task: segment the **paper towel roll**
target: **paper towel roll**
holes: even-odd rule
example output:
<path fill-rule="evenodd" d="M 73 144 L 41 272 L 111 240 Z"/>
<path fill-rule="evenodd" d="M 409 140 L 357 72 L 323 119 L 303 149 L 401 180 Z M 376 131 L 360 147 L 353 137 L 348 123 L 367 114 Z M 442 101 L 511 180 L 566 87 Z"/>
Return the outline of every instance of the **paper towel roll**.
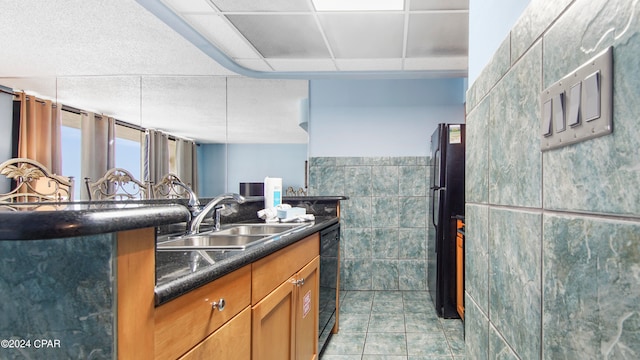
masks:
<path fill-rule="evenodd" d="M 282 203 L 282 178 L 275 178 L 265 177 L 264 184 L 265 209 L 271 208 L 276 206 Z"/>

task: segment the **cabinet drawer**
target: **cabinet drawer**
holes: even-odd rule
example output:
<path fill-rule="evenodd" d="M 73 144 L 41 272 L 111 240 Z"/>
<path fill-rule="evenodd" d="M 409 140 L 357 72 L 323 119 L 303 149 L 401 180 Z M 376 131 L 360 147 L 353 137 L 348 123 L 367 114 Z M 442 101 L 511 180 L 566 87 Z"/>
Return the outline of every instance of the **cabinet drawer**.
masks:
<path fill-rule="evenodd" d="M 315 233 L 268 256 L 257 261 L 252 264 L 252 304 L 256 304 L 263 298 L 286 280 L 319 255 L 319 233 Z"/>
<path fill-rule="evenodd" d="M 249 265 L 242 268 L 156 308 L 155 313 L 155 359 L 176 359 L 200 342 L 249 305 L 251 297 L 251 269 Z M 213 308 L 211 304 L 221 299 L 225 299 L 225 308 L 221 311 Z"/>
<path fill-rule="evenodd" d="M 179 360 L 203 360 L 214 359 L 237 360 L 249 360 L 251 357 L 251 308 L 247 307 L 238 315 L 229 321 L 182 357 Z"/>

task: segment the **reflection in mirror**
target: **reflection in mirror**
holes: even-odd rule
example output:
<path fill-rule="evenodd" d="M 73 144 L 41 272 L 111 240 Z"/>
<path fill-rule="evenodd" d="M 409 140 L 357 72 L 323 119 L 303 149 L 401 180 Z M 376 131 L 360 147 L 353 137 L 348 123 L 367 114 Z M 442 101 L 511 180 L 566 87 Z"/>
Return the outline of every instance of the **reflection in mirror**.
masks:
<path fill-rule="evenodd" d="M 301 102 L 308 98 L 308 80 L 265 80 L 240 77 L 196 76 L 70 76 L 55 78 L 0 78 L 0 84 L 10 90 L 16 89 L 57 101 L 71 111 L 64 114 L 63 121 L 65 126 L 67 154 L 78 155 L 80 146 L 80 110 L 112 116 L 121 121 L 117 131 L 117 158 L 140 162 L 139 150 L 142 145 L 140 129 L 145 128 L 159 129 L 175 136 L 196 140 L 198 146 L 199 197 L 212 197 L 224 192 L 239 192 L 239 182 L 262 182 L 266 176 L 283 178 L 283 186 L 298 189 L 305 186 L 305 162 L 307 158 L 307 133 L 299 124 L 301 113 Z M 80 162 L 70 155 L 63 162 L 63 171 L 73 173 L 68 167 Z M 136 172 L 139 165 L 119 163 L 119 166 Z M 6 143 L 10 143 L 10 132 L 5 132 L 7 139 Z M 10 119 L 2 120 L 11 123 Z"/>

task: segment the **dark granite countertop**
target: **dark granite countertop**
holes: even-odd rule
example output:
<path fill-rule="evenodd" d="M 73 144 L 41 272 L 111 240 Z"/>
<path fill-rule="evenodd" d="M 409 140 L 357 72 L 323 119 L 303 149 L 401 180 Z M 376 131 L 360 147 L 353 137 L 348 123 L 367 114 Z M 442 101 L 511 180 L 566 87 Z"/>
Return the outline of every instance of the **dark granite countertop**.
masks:
<path fill-rule="evenodd" d="M 0 240 L 29 240 L 62 238 L 115 232 L 134 229 L 159 226 L 172 223 L 185 222 L 190 219 L 190 213 L 187 207 L 175 202 L 159 201 L 106 201 L 102 202 L 78 202 L 31 204 L 13 204 L 0 206 Z"/>
<path fill-rule="evenodd" d="M 247 249 L 243 251 L 209 251 L 205 252 L 189 251 L 168 251 L 156 252 L 156 276 L 155 299 L 156 306 L 160 305 L 225 275 L 285 247 L 338 222 L 338 218 L 334 216 L 316 216 L 315 221 L 308 224 L 308 226 L 288 236 L 278 236 L 266 242 Z M 214 261 L 213 265 L 202 256 L 208 256 Z"/>

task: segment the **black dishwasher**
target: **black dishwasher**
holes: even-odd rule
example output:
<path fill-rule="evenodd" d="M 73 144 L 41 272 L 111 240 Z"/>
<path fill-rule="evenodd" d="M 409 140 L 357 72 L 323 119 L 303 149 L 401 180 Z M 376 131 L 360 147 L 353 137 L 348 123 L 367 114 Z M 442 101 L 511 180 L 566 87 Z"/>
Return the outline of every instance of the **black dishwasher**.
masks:
<path fill-rule="evenodd" d="M 336 320 L 337 302 L 337 288 L 340 232 L 340 224 L 338 223 L 320 232 L 320 274 L 319 313 L 319 336 L 318 345 L 319 353 L 323 352 L 330 337 Z"/>

